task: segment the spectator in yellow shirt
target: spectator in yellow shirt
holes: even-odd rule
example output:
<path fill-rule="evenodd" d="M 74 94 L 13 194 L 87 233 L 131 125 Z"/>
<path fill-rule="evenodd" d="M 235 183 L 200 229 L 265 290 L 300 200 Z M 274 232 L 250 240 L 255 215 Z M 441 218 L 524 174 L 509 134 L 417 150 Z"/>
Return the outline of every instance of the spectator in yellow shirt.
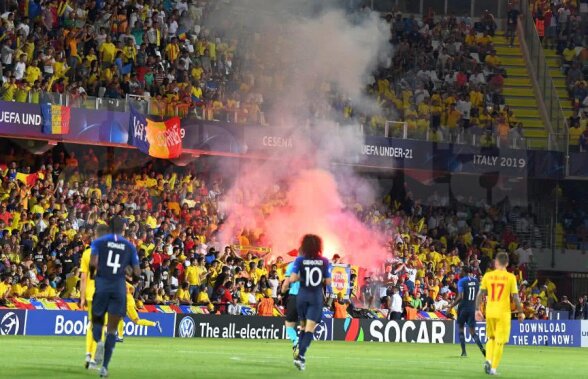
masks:
<path fill-rule="evenodd" d="M 171 43 L 168 44 L 165 49 L 165 54 L 167 58 L 171 63 L 175 63 L 179 56 L 180 52 L 180 50 L 176 36 L 171 39 Z"/>
<path fill-rule="evenodd" d="M 23 278 L 20 282 L 13 285 L 12 287 L 11 294 L 15 297 L 23 297 L 25 294 L 28 288 L 29 279 L 27 278 Z M 1 294 L 1 289 L 0 292 Z"/>
<path fill-rule="evenodd" d="M 492 50 L 490 54 L 486 56 L 485 61 L 486 65 L 490 68 L 494 70 L 496 70 L 500 68 L 501 64 L 501 62 L 500 58 L 496 56 L 496 51 Z"/>
<path fill-rule="evenodd" d="M 26 67 L 24 79 L 31 85 L 33 85 L 41 76 L 41 71 L 39 67 L 38 66 L 38 58 L 37 60 L 36 58 L 32 60 L 32 64 Z"/>
<path fill-rule="evenodd" d="M 178 304 L 183 305 L 192 305 L 192 302 L 189 291 L 189 285 L 186 281 L 180 285 L 181 286 L 176 293 L 175 298 L 175 300 Z"/>
<path fill-rule="evenodd" d="M 10 275 L 6 274 L 4 274 L 0 283 L 0 302 L 6 299 L 10 296 L 12 291 L 12 287 L 10 284 Z"/>
<path fill-rule="evenodd" d="M 485 46 L 486 46 L 492 43 L 493 41 L 491 36 L 485 31 L 482 36 L 478 36 L 477 39 L 477 41 L 478 45 Z"/>
<path fill-rule="evenodd" d="M 27 102 L 30 89 L 31 89 L 27 82 L 23 81 L 21 81 L 18 85 L 16 90 L 15 93 L 15 101 L 18 102 L 23 102 L 21 103 Z"/>
<path fill-rule="evenodd" d="M 567 67 L 571 67 L 576 56 L 576 51 L 575 46 L 572 42 L 563 50 L 562 54 L 563 64 L 569 66 Z"/>
<path fill-rule="evenodd" d="M 448 110 L 445 115 L 445 125 L 449 133 L 450 139 L 452 142 L 456 140 L 458 132 L 458 125 L 461 118 L 461 112 L 457 111 L 455 103 L 451 103 Z"/>
<path fill-rule="evenodd" d="M 102 64 L 106 64 L 107 63 L 112 64 L 116 55 L 116 51 L 117 49 L 114 43 L 112 43 L 112 40 L 110 35 L 108 35 L 105 42 L 101 44 L 98 50 L 99 51 Z"/>
<path fill-rule="evenodd" d="M 2 89 L 3 94 L 2 95 L 2 100 L 7 101 L 13 101 L 14 99 L 15 93 L 17 89 L 16 80 L 14 76 L 11 76 L 7 82 L 3 84 Z"/>

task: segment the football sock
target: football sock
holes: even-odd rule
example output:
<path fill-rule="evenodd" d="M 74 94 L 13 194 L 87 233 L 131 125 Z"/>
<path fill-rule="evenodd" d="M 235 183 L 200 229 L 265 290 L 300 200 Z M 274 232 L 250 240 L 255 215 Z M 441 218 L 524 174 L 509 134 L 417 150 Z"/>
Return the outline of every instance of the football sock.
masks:
<path fill-rule="evenodd" d="M 505 344 L 496 342 L 495 345 L 493 353 L 493 357 L 491 362 L 492 364 L 492 368 L 495 369 L 497 368 L 501 360 L 503 353 L 504 345 Z"/>
<path fill-rule="evenodd" d="M 143 319 L 139 319 L 134 322 L 134 323 L 141 326 L 155 327 L 157 323 L 149 320 Z"/>
<path fill-rule="evenodd" d="M 494 338 L 489 338 L 487 343 L 486 346 L 486 361 L 493 363 L 493 357 L 495 345 L 495 341 Z"/>
<path fill-rule="evenodd" d="M 86 352 L 91 354 L 93 360 L 96 348 L 96 342 L 94 341 L 93 334 L 93 328 L 89 327 L 86 333 Z"/>
<path fill-rule="evenodd" d="M 117 328 L 118 337 L 121 338 L 125 337 L 124 336 L 124 322 L 121 318 L 121 320 L 118 325 Z"/>
<path fill-rule="evenodd" d="M 108 368 L 108 365 L 112 356 L 116 341 L 116 336 L 115 334 L 107 333 L 106 337 L 105 348 L 103 367 Z"/>
<path fill-rule="evenodd" d="M 459 332 L 459 336 L 462 352 L 462 353 L 466 353 L 465 336 L 465 334 L 462 327 Z"/>
<path fill-rule="evenodd" d="M 298 335 L 295 328 L 290 326 L 289 326 L 287 327 L 286 328 L 286 332 L 287 336 L 291 341 L 294 347 L 298 342 Z"/>
<path fill-rule="evenodd" d="M 96 343 L 101 341 L 102 337 L 103 327 L 103 325 L 97 324 L 92 324 L 92 331 L 93 339 Z"/>
<path fill-rule="evenodd" d="M 299 356 L 304 357 L 307 350 L 308 349 L 313 338 L 313 333 L 309 332 L 303 332 L 301 335 L 299 343 Z"/>
<path fill-rule="evenodd" d="M 475 342 L 481 351 L 484 351 L 484 347 L 480 340 L 478 335 L 476 334 L 478 333 L 473 333 L 472 336 Z"/>

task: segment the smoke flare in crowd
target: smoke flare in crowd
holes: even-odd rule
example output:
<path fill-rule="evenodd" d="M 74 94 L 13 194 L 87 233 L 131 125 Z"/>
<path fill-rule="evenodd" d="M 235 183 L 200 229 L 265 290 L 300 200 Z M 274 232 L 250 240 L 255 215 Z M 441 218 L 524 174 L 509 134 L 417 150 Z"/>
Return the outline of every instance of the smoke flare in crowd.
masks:
<path fill-rule="evenodd" d="M 384 234 L 356 217 L 347 207 L 373 203 L 376 189 L 345 166 L 339 166 L 329 163 L 347 161 L 360 154 L 361 140 L 354 131 L 358 126 L 339 127 L 328 111 L 334 92 L 343 95 L 360 107 L 373 109 L 377 106 L 364 98 L 362 91 L 370 82 L 371 72 L 382 58 L 390 54 L 388 40 L 389 31 L 383 27 L 381 19 L 374 13 L 366 13 L 351 20 L 342 10 L 309 8 L 305 1 L 292 1 L 287 11 L 268 14 L 273 8 L 270 1 L 246 1 L 234 6 L 244 10 L 240 17 L 248 26 L 257 25 L 257 37 L 251 41 L 250 50 L 261 59 L 257 66 L 247 68 L 256 73 L 255 77 L 263 77 L 264 70 L 275 69 L 284 74 L 281 86 L 273 86 L 273 104 L 267 115 L 271 121 L 282 127 L 267 134 L 297 141 L 290 147 L 281 149 L 265 162 L 239 162 L 238 175 L 223 205 L 223 212 L 229 216 L 221 229 L 220 241 L 225 242 L 248 241 L 251 236 L 259 244 L 272 247 L 274 254 L 281 255 L 297 246 L 302 235 L 311 232 L 321 235 L 324 240 L 325 255 L 331 256 L 336 253 L 344 257 L 344 261 L 369 267 L 382 260 L 386 251 Z M 312 119 L 311 126 L 304 126 L 304 120 Z"/>

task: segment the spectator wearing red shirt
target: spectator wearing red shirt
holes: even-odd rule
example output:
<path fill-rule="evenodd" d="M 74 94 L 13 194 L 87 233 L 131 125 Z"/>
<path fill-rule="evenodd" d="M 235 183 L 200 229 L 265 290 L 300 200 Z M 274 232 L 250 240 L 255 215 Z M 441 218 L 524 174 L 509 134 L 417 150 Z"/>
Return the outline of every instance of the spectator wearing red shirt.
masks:
<path fill-rule="evenodd" d="M 152 256 L 151 262 L 150 262 L 154 272 L 157 273 L 159 270 L 163 262 L 164 258 L 162 253 L 158 249 L 156 250 L 155 250 Z"/>
<path fill-rule="evenodd" d="M 7 210 L 6 209 L 5 205 L 1 204 L 3 205 L 0 205 L 0 220 L 4 221 L 5 224 L 8 225 L 10 224 L 13 218 L 12 213 Z"/>

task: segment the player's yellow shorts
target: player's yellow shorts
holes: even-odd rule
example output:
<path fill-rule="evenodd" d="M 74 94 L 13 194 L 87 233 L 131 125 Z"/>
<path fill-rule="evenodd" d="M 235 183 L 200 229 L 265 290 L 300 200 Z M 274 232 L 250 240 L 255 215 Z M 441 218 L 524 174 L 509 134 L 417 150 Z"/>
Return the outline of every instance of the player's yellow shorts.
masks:
<path fill-rule="evenodd" d="M 487 318 L 486 323 L 486 331 L 488 338 L 494 338 L 495 342 L 504 344 L 508 343 L 510 337 L 511 323 L 511 317 L 510 313 L 505 315 L 497 318 Z"/>

